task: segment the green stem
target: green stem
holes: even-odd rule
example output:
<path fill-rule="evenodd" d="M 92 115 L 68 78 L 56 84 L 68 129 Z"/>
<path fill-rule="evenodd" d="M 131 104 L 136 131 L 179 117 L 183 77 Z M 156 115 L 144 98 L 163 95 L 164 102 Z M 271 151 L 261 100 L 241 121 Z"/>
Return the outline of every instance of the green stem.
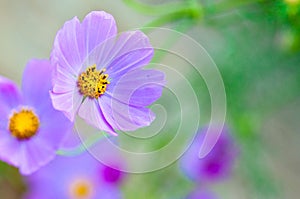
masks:
<path fill-rule="evenodd" d="M 233 10 L 242 7 L 248 6 L 248 5 L 260 2 L 267 1 L 265 0 L 246 0 L 242 1 L 238 0 L 233 0 L 231 1 L 225 1 L 218 4 L 212 5 L 207 8 L 207 12 L 206 12 L 208 15 L 213 14 L 221 14 L 232 11 Z"/>
<path fill-rule="evenodd" d="M 162 16 L 157 19 L 152 21 L 144 26 L 145 27 L 158 27 L 169 23 L 174 22 L 181 19 L 187 19 L 199 17 L 194 15 L 196 14 L 193 11 L 193 9 L 191 13 L 191 9 L 183 9 L 185 10 L 180 10 L 176 12 L 167 14 Z"/>
<path fill-rule="evenodd" d="M 203 16 L 203 12 L 202 7 L 197 1 L 198 0 L 187 0 L 187 6 L 173 13 L 170 13 L 160 17 L 157 19 L 143 26 L 142 29 L 144 28 L 143 32 L 147 32 L 147 28 L 152 27 L 158 27 L 168 23 L 178 21 L 173 29 L 179 32 L 185 33 L 183 32 L 185 32 L 191 27 L 195 24 L 196 20 L 192 20 L 190 19 L 200 18 Z M 176 41 L 180 36 L 179 36 L 179 33 L 177 36 L 168 38 L 164 43 L 165 43 L 166 48 L 170 48 Z M 155 55 L 152 60 L 153 63 L 158 63 L 159 60 L 164 56 L 165 52 L 156 51 Z"/>
<path fill-rule="evenodd" d="M 184 7 L 186 7 L 186 3 L 178 2 L 174 3 L 170 3 L 161 5 L 150 5 L 142 3 L 137 0 L 123 0 L 124 2 L 125 3 L 137 11 L 138 11 L 141 13 L 151 15 L 162 15 L 167 13 L 165 12 L 173 12 L 181 9 Z"/>
<path fill-rule="evenodd" d="M 181 19 L 192 19 L 193 21 L 196 19 L 201 19 L 203 15 L 203 9 L 201 5 L 195 0 L 189 0 L 188 3 L 186 3 L 184 7 L 181 7 L 178 9 L 163 15 L 147 24 L 143 27 L 156 27 L 161 26 L 168 23 L 174 22 Z"/>
<path fill-rule="evenodd" d="M 97 133 L 89 137 L 85 140 L 76 146 L 72 148 L 68 149 L 63 149 L 56 151 L 57 155 L 68 156 L 76 156 L 81 154 L 98 142 L 101 138 L 108 136 L 104 133 L 101 134 Z"/>

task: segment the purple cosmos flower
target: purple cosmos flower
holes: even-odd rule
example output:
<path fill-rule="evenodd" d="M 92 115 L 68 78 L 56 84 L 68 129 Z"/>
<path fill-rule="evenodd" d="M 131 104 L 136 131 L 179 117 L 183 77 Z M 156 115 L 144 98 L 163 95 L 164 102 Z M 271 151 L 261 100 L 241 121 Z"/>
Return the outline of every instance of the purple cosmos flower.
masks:
<path fill-rule="evenodd" d="M 230 173 L 234 165 L 234 162 L 238 154 L 238 150 L 233 138 L 229 133 L 226 127 L 223 127 L 222 132 L 217 142 L 211 152 L 205 157 L 201 159 L 198 156 L 201 145 L 202 145 L 207 128 L 200 130 L 197 134 L 192 144 L 188 150 L 184 155 L 181 160 L 180 164 L 183 171 L 187 176 L 194 180 L 204 182 L 218 180 L 228 176 Z"/>
<path fill-rule="evenodd" d="M 21 92 L 12 81 L 0 76 L 0 159 L 10 164 L 19 168 L 22 174 L 30 174 L 49 162 L 54 158 L 57 150 L 66 134 L 70 131 L 72 124 L 62 113 L 53 108 L 49 94 L 51 87 L 51 73 L 52 67 L 48 61 L 44 60 L 31 60 L 27 65 L 23 75 L 22 87 Z"/>
<path fill-rule="evenodd" d="M 87 122 L 92 125 L 111 134 L 116 135 L 115 130 L 130 131 L 149 125 L 154 120 L 155 116 L 146 106 L 150 105 L 160 97 L 162 92 L 162 86 L 164 82 L 164 73 L 154 70 L 145 70 L 141 68 L 149 63 L 153 55 L 153 50 L 146 35 L 139 31 L 133 31 L 127 32 L 117 35 L 117 28 L 113 17 L 109 14 L 102 11 L 93 11 L 86 16 L 81 23 L 76 17 L 66 22 L 62 28 L 57 33 L 51 55 L 51 61 L 56 69 L 53 79 L 53 88 L 51 96 L 54 107 L 58 110 L 63 111 L 68 118 L 73 121 L 77 113 Z"/>
<path fill-rule="evenodd" d="M 196 189 L 187 196 L 186 199 L 217 199 L 216 195 L 212 192 L 208 190 L 204 190 L 203 188 L 198 188 Z"/>
<path fill-rule="evenodd" d="M 122 194 L 117 183 L 122 179 L 123 174 L 119 171 L 108 167 L 100 163 L 87 152 L 78 156 L 72 157 L 65 157 L 59 156 L 53 161 L 32 175 L 27 177 L 27 181 L 30 189 L 24 198 L 29 199 L 71 199 L 117 199 L 122 198 Z"/>

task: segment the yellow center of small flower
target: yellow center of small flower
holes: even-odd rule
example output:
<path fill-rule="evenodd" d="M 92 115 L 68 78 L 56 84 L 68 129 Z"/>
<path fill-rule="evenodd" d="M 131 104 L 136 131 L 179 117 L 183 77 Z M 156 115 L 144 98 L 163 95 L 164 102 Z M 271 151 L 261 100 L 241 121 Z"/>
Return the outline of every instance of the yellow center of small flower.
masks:
<path fill-rule="evenodd" d="M 71 184 L 70 191 L 72 199 L 88 199 L 92 198 L 93 193 L 93 189 L 92 185 L 89 181 L 85 180 L 77 180 Z"/>
<path fill-rule="evenodd" d="M 9 122 L 9 130 L 13 136 L 19 139 L 19 140 L 23 140 L 28 139 L 34 136 L 37 132 L 39 128 L 40 123 L 38 118 L 35 113 L 31 110 L 26 109 L 22 109 L 22 110 L 18 112 L 14 112 L 12 116 L 10 117 Z"/>
<path fill-rule="evenodd" d="M 80 93 L 86 97 L 94 98 L 98 99 L 99 97 L 105 93 L 107 85 L 111 82 L 108 81 L 108 74 L 104 74 L 105 70 L 106 69 L 102 69 L 101 71 L 96 70 L 96 65 L 92 65 L 86 69 L 86 71 L 81 73 L 78 78 L 77 85 L 79 89 Z"/>

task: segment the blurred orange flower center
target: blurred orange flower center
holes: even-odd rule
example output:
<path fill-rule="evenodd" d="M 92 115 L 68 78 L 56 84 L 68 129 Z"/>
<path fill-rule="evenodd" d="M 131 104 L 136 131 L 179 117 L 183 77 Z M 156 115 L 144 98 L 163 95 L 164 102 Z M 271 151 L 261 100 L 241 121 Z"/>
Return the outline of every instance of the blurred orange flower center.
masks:
<path fill-rule="evenodd" d="M 38 118 L 35 113 L 31 110 L 26 109 L 22 109 L 22 110 L 18 112 L 14 112 L 12 116 L 10 117 L 9 122 L 9 130 L 13 136 L 21 140 L 28 139 L 35 135 L 37 132 L 39 128 L 40 123 Z"/>
<path fill-rule="evenodd" d="M 89 199 L 91 198 L 93 194 L 92 195 L 93 190 L 92 185 L 89 181 L 85 180 L 78 180 L 71 184 L 71 193 L 72 199 Z"/>
<path fill-rule="evenodd" d="M 103 73 L 107 70 L 103 69 L 99 72 L 96 68 L 96 64 L 94 64 L 86 69 L 86 71 L 81 73 L 78 78 L 77 85 L 79 89 L 80 93 L 86 97 L 94 98 L 98 99 L 99 97 L 105 93 L 107 85 L 111 82 L 108 81 L 108 74 Z"/>

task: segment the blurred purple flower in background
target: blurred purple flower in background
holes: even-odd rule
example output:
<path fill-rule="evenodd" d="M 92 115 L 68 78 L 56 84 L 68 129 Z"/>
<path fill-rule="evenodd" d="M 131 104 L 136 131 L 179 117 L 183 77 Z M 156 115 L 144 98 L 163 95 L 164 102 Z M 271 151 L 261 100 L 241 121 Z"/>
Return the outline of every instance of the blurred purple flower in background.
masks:
<path fill-rule="evenodd" d="M 142 67 L 148 64 L 152 58 L 153 54 L 153 49 L 149 42 L 147 36 L 140 31 L 132 31 L 123 33 L 117 36 L 117 29 L 114 18 L 109 14 L 102 11 L 93 11 L 86 16 L 81 24 L 77 17 L 66 22 L 62 28 L 57 33 L 51 55 L 51 61 L 56 69 L 53 79 L 53 89 L 51 95 L 54 107 L 58 110 L 63 111 L 68 118 L 73 121 L 77 113 L 88 123 L 111 134 L 116 135 L 115 130 L 130 131 L 149 125 L 154 120 L 155 116 L 153 112 L 146 107 L 154 102 L 161 96 L 164 79 L 164 73 L 154 70 L 143 70 Z"/>
<path fill-rule="evenodd" d="M 120 171 L 114 168 L 107 166 L 103 166 L 101 170 L 100 169 L 100 173 L 103 179 L 108 183 L 116 184 L 120 182 L 120 179 L 122 179 L 123 173 Z"/>
<path fill-rule="evenodd" d="M 223 127 L 222 132 L 215 145 L 208 155 L 203 158 L 198 158 L 199 151 L 204 139 L 205 135 L 207 131 L 207 127 L 199 130 L 192 144 L 188 150 L 180 160 L 180 165 L 182 170 L 189 178 L 198 182 L 204 182 L 220 180 L 230 175 L 234 165 L 236 159 L 238 154 L 238 149 L 235 142 L 233 138 L 226 127 Z"/>
<path fill-rule="evenodd" d="M 22 89 L 20 92 L 16 84 L 4 77 L 0 77 L 0 153 L 0 159 L 14 166 L 19 168 L 21 173 L 25 175 L 35 171 L 52 160 L 55 156 L 56 152 L 67 133 L 71 131 L 72 123 L 60 112 L 53 108 L 49 94 L 51 87 L 51 72 L 53 68 L 47 60 L 31 60 L 27 65 L 23 74 Z"/>
<path fill-rule="evenodd" d="M 28 193 L 23 197 L 26 199 L 79 199 L 116 199 L 123 198 L 119 187 L 120 183 L 123 179 L 124 175 L 121 171 L 105 166 L 98 161 L 87 152 L 75 157 L 65 157 L 59 156 L 52 162 L 35 173 L 26 178 L 29 188 Z"/>
<path fill-rule="evenodd" d="M 189 194 L 188 195 L 186 198 L 187 199 L 217 199 L 218 197 L 212 192 L 206 189 L 200 188 L 198 188 L 196 189 Z"/>

